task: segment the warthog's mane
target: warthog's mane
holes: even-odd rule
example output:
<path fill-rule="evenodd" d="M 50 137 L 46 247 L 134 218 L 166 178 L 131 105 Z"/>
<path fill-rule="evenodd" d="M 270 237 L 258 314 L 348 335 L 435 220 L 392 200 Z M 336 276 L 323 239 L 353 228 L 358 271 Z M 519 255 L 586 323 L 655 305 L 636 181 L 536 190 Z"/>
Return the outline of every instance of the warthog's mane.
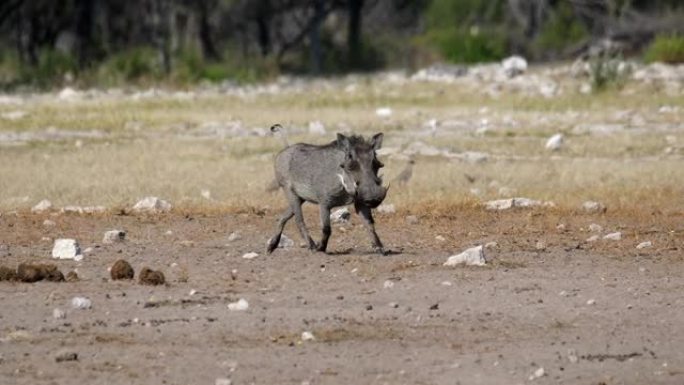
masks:
<path fill-rule="evenodd" d="M 349 142 L 351 148 L 356 148 L 364 150 L 368 150 L 371 148 L 371 144 L 364 137 L 360 135 L 351 135 L 346 137 L 348 138 Z M 323 147 L 336 147 L 339 145 L 338 140 L 335 140 L 330 143 Z"/>

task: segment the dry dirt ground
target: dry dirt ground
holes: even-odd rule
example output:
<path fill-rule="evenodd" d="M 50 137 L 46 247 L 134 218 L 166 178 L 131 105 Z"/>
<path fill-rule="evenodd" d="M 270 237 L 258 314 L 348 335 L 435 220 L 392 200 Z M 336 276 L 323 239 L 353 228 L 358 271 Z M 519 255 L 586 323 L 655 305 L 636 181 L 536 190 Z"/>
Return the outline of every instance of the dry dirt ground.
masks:
<path fill-rule="evenodd" d="M 275 223 L 277 211 L 202 215 L 175 213 L 158 216 L 107 215 L 103 216 L 4 214 L 0 217 L 1 264 L 12 266 L 29 261 L 48 261 L 54 237 L 76 237 L 84 248 L 92 248 L 81 262 L 55 261 L 64 273 L 76 269 L 80 282 L 0 283 L 0 384 L 214 384 L 218 378 L 242 384 L 684 384 L 684 231 L 682 214 L 611 212 L 592 215 L 554 209 L 537 209 L 492 213 L 477 207 L 456 207 L 438 218 L 418 215 L 419 223 L 407 224 L 404 213 L 377 215 L 379 235 L 394 253 L 384 257 L 371 254 L 368 239 L 358 219 L 333 230 L 329 254 L 313 253 L 298 247 L 277 250 L 270 256 L 262 252 Z M 122 257 L 132 264 L 137 274 L 144 265 L 165 272 L 167 285 L 153 287 L 109 279 L 108 267 Z M 442 265 L 448 256 L 467 247 L 497 241 L 487 252 L 488 266 L 447 268 Z M 587 242 L 591 222 L 603 226 L 602 234 L 621 230 L 623 240 Z M 124 244 L 102 245 L 102 234 L 114 228 L 129 232 Z M 88 310 L 71 309 L 70 302 L 74 296 L 88 297 L 94 305 Z M 250 305 L 246 311 L 230 311 L 227 304 L 244 297 Z M 309 227 L 316 233 L 314 206 L 306 208 Z M 77 360 L 57 362 L 58 355 L 77 353 Z M 289 223 L 285 233 L 299 243 L 293 223 Z M 636 243 L 651 240 L 654 247 L 636 251 Z M 64 320 L 52 317 L 55 307 L 67 311 Z M 304 331 L 312 332 L 315 341 L 301 341 Z M 260 252 L 256 259 L 242 259 L 243 253 Z M 42 225 L 49 218 L 57 223 L 52 228 Z M 227 239 L 235 231 L 240 239 Z"/>

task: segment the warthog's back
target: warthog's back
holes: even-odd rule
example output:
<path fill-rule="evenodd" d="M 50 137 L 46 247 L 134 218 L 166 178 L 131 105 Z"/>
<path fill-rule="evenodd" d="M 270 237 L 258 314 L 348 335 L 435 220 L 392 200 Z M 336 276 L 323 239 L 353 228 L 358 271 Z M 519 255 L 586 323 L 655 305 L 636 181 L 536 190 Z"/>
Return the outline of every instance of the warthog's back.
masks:
<path fill-rule="evenodd" d="M 319 146 L 300 143 L 289 146 L 280 152 L 275 158 L 275 172 L 277 181 L 282 188 L 292 190 L 304 200 L 316 203 L 326 202 L 338 205 L 350 204 L 352 200 L 346 193 L 337 174 L 339 170 L 339 166 L 344 158 L 344 152 L 337 150 L 334 142 L 328 145 Z"/>

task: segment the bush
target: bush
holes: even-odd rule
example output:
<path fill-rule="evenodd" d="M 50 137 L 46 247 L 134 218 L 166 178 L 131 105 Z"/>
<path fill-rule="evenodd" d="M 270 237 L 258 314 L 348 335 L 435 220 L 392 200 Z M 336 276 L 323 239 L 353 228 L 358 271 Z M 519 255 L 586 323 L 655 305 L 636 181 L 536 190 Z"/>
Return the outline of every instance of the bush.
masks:
<path fill-rule="evenodd" d="M 475 26 L 468 31 L 463 31 L 456 28 L 450 28 L 430 31 L 424 36 L 424 40 L 427 44 L 436 48 L 445 59 L 451 62 L 460 63 L 472 63 L 497 61 L 501 59 L 505 56 L 505 47 L 506 45 L 504 37 L 493 31 L 488 31 L 480 32 Z"/>
<path fill-rule="evenodd" d="M 566 3 L 561 2 L 548 21 L 544 25 L 538 37 L 535 45 L 544 52 L 550 50 L 557 53 L 579 42 L 588 36 L 588 32 L 583 24 L 577 20 L 570 5 Z"/>
<path fill-rule="evenodd" d="M 24 66 L 20 67 L 20 73 L 19 77 L 22 83 L 35 85 L 41 87 L 48 87 L 62 82 L 67 74 L 73 74 L 77 70 L 77 66 L 74 60 L 71 56 L 55 50 L 44 50 L 40 52 L 38 62 L 36 66 Z"/>
<path fill-rule="evenodd" d="M 603 53 L 591 58 L 589 62 L 591 87 L 593 91 L 598 92 L 613 88 L 619 88 L 623 86 L 626 79 L 629 74 L 629 67 L 625 65 L 623 60 L 619 57 L 614 57 L 609 54 Z"/>
<path fill-rule="evenodd" d="M 673 64 L 676 63 L 684 63 L 684 36 L 670 35 L 660 35 L 655 38 L 646 50 L 645 59 L 648 62 L 661 62 Z"/>

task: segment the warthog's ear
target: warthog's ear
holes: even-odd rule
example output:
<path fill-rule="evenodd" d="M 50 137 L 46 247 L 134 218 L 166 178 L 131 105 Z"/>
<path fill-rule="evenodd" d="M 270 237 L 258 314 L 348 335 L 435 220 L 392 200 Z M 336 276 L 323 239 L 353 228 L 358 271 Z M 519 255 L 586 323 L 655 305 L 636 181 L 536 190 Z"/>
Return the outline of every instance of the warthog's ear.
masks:
<path fill-rule="evenodd" d="M 344 151 L 347 152 L 351 149 L 351 144 L 349 140 L 349 138 L 342 134 L 338 133 L 337 134 L 337 145 L 339 149 Z"/>
<path fill-rule="evenodd" d="M 378 150 L 381 148 L 384 135 L 383 133 L 379 133 L 375 135 L 374 135 L 370 141 L 370 143 L 374 150 Z"/>

